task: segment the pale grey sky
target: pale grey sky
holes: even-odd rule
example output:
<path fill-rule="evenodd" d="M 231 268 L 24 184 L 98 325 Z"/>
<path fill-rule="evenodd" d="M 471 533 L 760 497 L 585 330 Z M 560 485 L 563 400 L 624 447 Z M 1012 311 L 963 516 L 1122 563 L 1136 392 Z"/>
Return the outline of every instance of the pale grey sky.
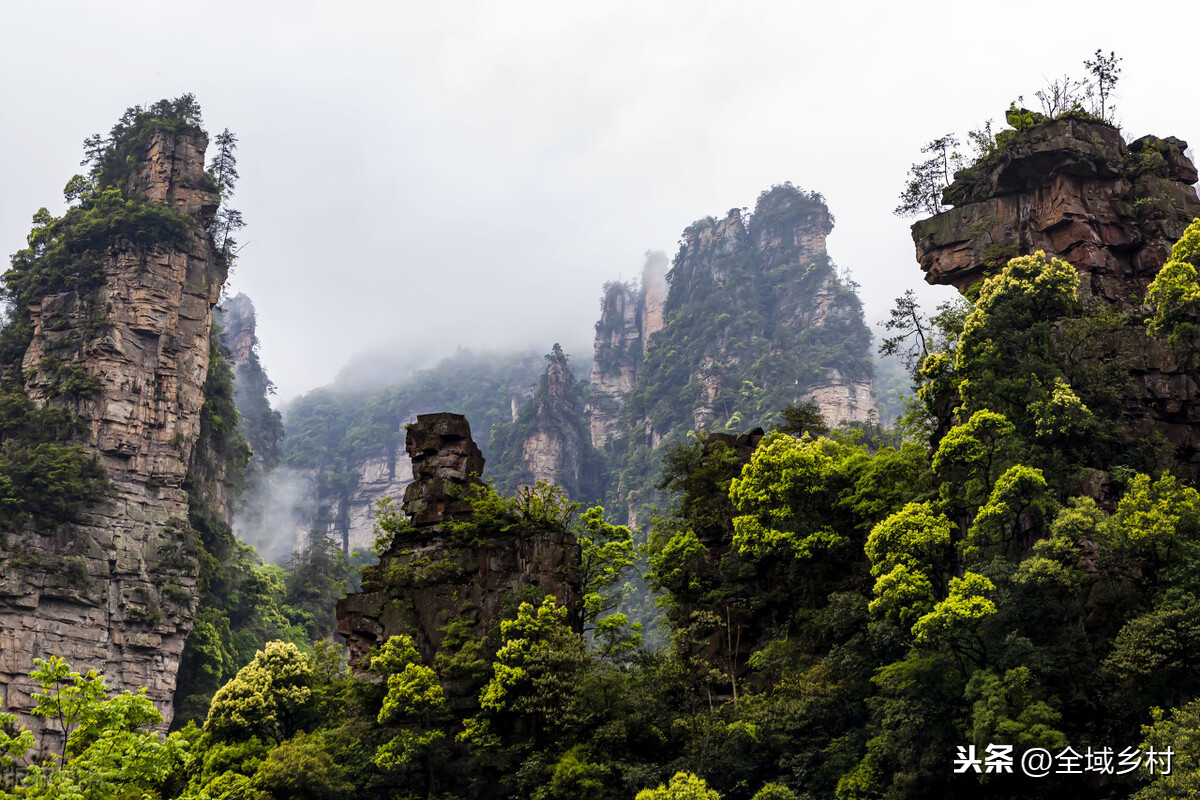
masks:
<path fill-rule="evenodd" d="M 240 136 L 238 205 L 249 224 L 231 289 L 248 293 L 258 307 L 262 358 L 283 399 L 328 382 L 354 351 L 390 344 L 446 355 L 457 347 L 549 346 L 558 340 L 578 359 L 587 359 L 603 281 L 637 276 L 645 249 L 675 251 L 682 229 L 696 219 L 754 203 L 759 191 L 786 180 L 824 194 L 838 222 L 828 244 L 832 257 L 861 283 L 868 323 L 884 318 L 894 296 L 923 285 L 906 222 L 890 214 L 921 144 L 951 130 L 962 134 L 990 118 L 1000 123 L 1009 101 L 1034 92 L 1062 73 L 1083 74 L 1082 61 L 1100 47 L 1124 57 L 1116 113 L 1129 139 L 1149 132 L 1200 142 L 1194 2 L 1157 2 L 1152 13 L 1113 3 L 1069 4 L 1010 0 L 1002 4 L 927 3 L 461 2 L 19 2 L 0 2 L 0 67 L 4 90 L 0 127 L 0 248 L 6 256 L 22 246 L 35 209 L 61 210 L 61 187 L 78 168 L 83 137 L 109 129 L 127 106 L 193 91 L 212 134 L 228 126 Z M 931 304 L 947 291 L 923 289 Z"/>

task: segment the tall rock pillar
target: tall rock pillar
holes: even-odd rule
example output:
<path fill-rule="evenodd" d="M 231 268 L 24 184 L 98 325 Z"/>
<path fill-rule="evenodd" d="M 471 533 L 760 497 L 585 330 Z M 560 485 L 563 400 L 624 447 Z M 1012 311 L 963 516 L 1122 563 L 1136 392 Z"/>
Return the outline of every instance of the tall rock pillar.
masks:
<path fill-rule="evenodd" d="M 21 363 L 26 393 L 36 404 L 66 407 L 84 424 L 82 445 L 96 454 L 112 482 L 111 497 L 85 510 L 78 523 L 47 530 L 30 527 L 8 536 L 0 548 L 0 690 L 7 709 L 26 713 L 32 706 L 29 673 L 36 657 L 63 656 L 77 671 L 98 670 L 114 690 L 145 688 L 169 723 L 179 661 L 196 606 L 198 564 L 187 520 L 188 500 L 183 484 L 200 427 L 203 388 L 209 365 L 212 312 L 226 275 L 207 230 L 220 201 L 214 184 L 205 176 L 206 135 L 196 126 L 154 127 L 121 188 L 126 199 L 165 204 L 180 214 L 186 232 L 182 239 L 148 247 L 129 237 L 117 237 L 100 256 L 102 286 L 87 295 L 68 290 L 35 299 L 27 310 L 34 335 Z M 90 384 L 90 391 L 70 396 L 56 390 L 64 369 Z M 36 729 L 45 723 L 22 715 Z"/>

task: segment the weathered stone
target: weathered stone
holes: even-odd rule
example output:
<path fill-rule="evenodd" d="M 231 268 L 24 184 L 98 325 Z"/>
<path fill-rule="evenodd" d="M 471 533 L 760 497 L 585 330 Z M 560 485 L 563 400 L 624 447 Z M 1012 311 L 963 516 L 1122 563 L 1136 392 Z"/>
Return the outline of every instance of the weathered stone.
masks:
<path fill-rule="evenodd" d="M 395 539 L 377 567 L 364 572 L 363 591 L 338 601 L 338 633 L 346 638 L 352 666 L 365 667 L 363 660 L 370 648 L 396 634 L 411 635 L 429 663 L 441 645 L 448 621 L 465 619 L 477 636 L 486 635 L 502 612 L 505 598 L 522 587 L 535 586 L 556 597 L 578 624 L 580 608 L 580 548 L 569 531 L 536 531 L 533 535 L 497 534 L 483 541 L 467 543 L 455 539 L 444 522 L 472 520 L 474 512 L 462 493 L 471 485 L 478 485 L 485 461 L 471 437 L 468 421 L 459 414 L 422 414 L 407 428 L 406 449 L 412 460 L 413 483 L 406 489 L 403 507 L 416 530 Z"/>
<path fill-rule="evenodd" d="M 586 412 L 581 401 L 581 390 L 571 372 L 566 356 L 556 344 L 547 360 L 539 390 L 518 418 L 519 430 L 524 436 L 521 446 L 521 456 L 532 485 L 541 482 L 561 487 L 568 494 L 580 499 L 593 492 L 594 475 L 589 472 L 588 455 L 591 451 L 590 430 L 582 426 Z"/>
<path fill-rule="evenodd" d="M 81 672 L 96 668 L 117 691 L 144 686 L 169 723 L 181 651 L 192 626 L 198 566 L 183 535 L 188 508 L 183 482 L 199 431 L 204 382 L 208 371 L 211 313 L 225 278 L 225 269 L 214 257 L 207 229 L 220 199 L 204 173 L 205 135 L 194 127 L 172 131 L 160 129 L 152 135 L 129 179 L 130 192 L 174 207 L 191 219 L 186 245 L 146 248 L 125 240 L 111 247 L 103 261 L 104 284 L 91 299 L 69 292 L 39 298 L 29 309 L 34 335 L 22 364 L 27 394 L 39 405 L 65 405 L 85 423 L 84 446 L 96 453 L 112 481 L 113 497 L 83 513 L 83 522 L 53 531 L 29 530 L 8 537 L 0 551 L 0 696 L 35 730 L 45 722 L 29 716 L 33 658 L 60 655 Z M 42 367 L 50 355 L 85 372 L 100 388 L 91 396 L 71 400 L 55 393 L 55 376 Z"/>
<path fill-rule="evenodd" d="M 470 511 L 461 500 L 461 492 L 468 484 L 478 483 L 484 467 L 484 457 L 471 437 L 469 425 L 462 415 L 441 413 L 419 415 L 415 424 L 409 425 L 405 448 L 411 460 L 414 482 L 406 488 L 402 509 L 418 527 L 437 526 L 444 520 L 459 520 L 470 516 Z"/>
<path fill-rule="evenodd" d="M 1084 294 L 1119 305 L 1137 304 L 1176 240 L 1200 210 L 1195 189 L 1196 170 L 1183 153 L 1187 143 L 1174 138 L 1143 137 L 1127 148 L 1115 128 L 1103 123 L 1064 120 L 1044 124 L 1020 136 L 990 168 L 978 167 L 961 174 L 945 193 L 945 201 L 957 207 L 912 226 L 918 259 L 929 283 L 954 285 L 960 292 L 1014 256 L 1041 250 L 1071 262 L 1080 273 Z"/>
<path fill-rule="evenodd" d="M 1148 287 L 1188 224 L 1200 214 L 1200 200 L 1193 185 L 1198 171 L 1184 153 L 1187 143 L 1175 138 L 1142 137 L 1127 147 L 1116 130 L 1108 124 L 1070 120 L 1045 123 L 1024 134 L 986 165 L 960 173 L 943 198 L 958 207 L 912 225 L 917 258 L 930 284 L 948 284 L 964 291 L 1013 257 L 1041 250 L 1070 262 L 1080 275 L 1083 302 L 1106 304 L 1139 320 L 1150 313 L 1142 304 Z M 1133 363 L 1132 394 L 1126 411 L 1130 436 L 1153 448 L 1164 442 L 1182 471 L 1200 474 L 1200 409 L 1197 405 L 1198 376 L 1178 360 L 1164 344 L 1149 339 L 1139 323 L 1117 334 L 1111 347 Z M 1083 491 L 1098 494 L 1108 483 L 1092 476 Z"/>
<path fill-rule="evenodd" d="M 595 327 L 594 356 L 590 379 L 590 394 L 585 410 L 593 446 L 601 448 L 622 431 L 624 405 L 635 384 L 638 371 L 649 337 L 663 328 L 663 310 L 667 294 L 666 274 L 668 266 L 667 256 L 658 250 L 646 253 L 640 285 L 636 287 L 620 282 L 608 285 L 602 304 L 602 315 Z"/>

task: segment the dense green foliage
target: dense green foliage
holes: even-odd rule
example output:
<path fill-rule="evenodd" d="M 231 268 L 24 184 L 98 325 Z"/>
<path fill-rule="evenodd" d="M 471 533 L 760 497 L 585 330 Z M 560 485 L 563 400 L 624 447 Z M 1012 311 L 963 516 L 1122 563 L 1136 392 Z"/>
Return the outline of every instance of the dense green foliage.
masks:
<path fill-rule="evenodd" d="M 0 394 L 0 534 L 18 529 L 29 521 L 39 526 L 50 526 L 68 522 L 91 503 L 103 497 L 108 485 L 107 475 L 94 457 L 79 445 L 71 443 L 78 431 L 78 422 L 67 409 L 49 407 L 37 408 L 17 386 L 8 386 Z"/>
<path fill-rule="evenodd" d="M 189 524 L 200 566 L 199 582 L 200 600 L 192 633 L 185 647 L 176 696 L 176 726 L 203 720 L 215 692 L 254 657 L 255 652 L 271 641 L 281 640 L 310 649 L 310 642 L 329 636 L 334 629 L 333 604 L 345 591 L 354 571 L 339 548 L 324 534 L 310 536 L 305 548 L 294 556 L 288 568 L 264 564 L 252 547 L 239 541 L 214 502 L 221 491 L 235 494 L 242 486 L 251 451 L 241 431 L 239 410 L 234 401 L 234 377 L 214 328 L 200 434 L 185 483 L 189 500 Z"/>
<path fill-rule="evenodd" d="M 311 649 L 310 643 L 330 635 L 334 627 L 332 603 L 344 593 L 354 570 L 326 537 L 313 537 L 306 548 L 295 556 L 290 569 L 264 564 L 252 548 L 237 539 L 220 504 L 233 503 L 251 480 L 276 463 L 283 422 L 267 401 L 271 385 L 252 348 L 249 361 L 234 371 L 223 343 L 219 310 L 210 333 L 209 369 L 204 384 L 199 433 L 184 484 L 188 497 L 188 519 L 183 533 L 187 554 L 199 562 L 199 603 L 181 663 L 175 702 L 175 726 L 204 720 L 215 693 L 253 659 L 257 651 L 271 641 L 282 640 Z M 226 142 L 211 161 L 209 175 L 226 198 L 237 174 L 228 130 L 220 138 Z M 132 127 L 117 126 L 113 140 L 144 141 L 146 119 L 134 113 Z M 244 326 L 254 321 L 228 318 L 227 323 Z"/>
<path fill-rule="evenodd" d="M 1141 471 L 1103 392 L 1074 382 L 1091 369 L 1072 337 L 1075 327 L 1096 324 L 1074 300 L 1074 274 L 1063 263 L 1034 256 L 1017 260 L 983 285 L 957 331 L 939 333 L 920 373 L 925 412 L 935 417 L 951 397 L 958 414 L 926 425 L 933 445 L 868 448 L 850 431 L 819 435 L 803 431 L 770 434 L 748 458 L 706 437 L 670 448 L 663 488 L 680 496 L 676 512 L 655 522 L 651 540 L 651 580 L 663 593 L 673 642 L 658 652 L 599 647 L 570 630 L 553 599 L 518 606 L 481 642 L 455 634 L 432 664 L 405 638 L 391 640 L 370 662 L 380 684 L 336 678 L 341 705 L 324 703 L 316 675 L 296 666 L 243 675 L 246 686 L 284 686 L 300 722 L 283 730 L 257 731 L 258 720 L 229 728 L 214 717 L 205 735 L 209 753 L 251 747 L 203 780 L 255 787 L 270 797 L 287 796 L 277 761 L 304 767 L 322 796 L 593 797 L 945 797 L 1130 796 L 1166 796 L 1192 778 L 1186 761 L 1169 784 L 1149 775 L 1021 777 L 954 775 L 952 761 L 959 746 L 1118 748 L 1149 742 L 1187 752 L 1199 683 L 1189 666 L 1200 650 L 1191 614 L 1200 544 L 1200 494 L 1167 471 Z M 1077 476 L 1095 464 L 1122 478 L 1104 503 L 1079 493 Z M 505 517 L 506 500 L 478 498 L 484 526 Z M 245 688 L 229 695 L 269 704 L 272 690 Z M 592 543 L 625 541 L 606 532 Z M 1081 424 L 1093 442 L 1072 433 Z"/>
<path fill-rule="evenodd" d="M 1165 263 L 1149 287 L 1147 300 L 1155 307 L 1154 316 L 1147 322 L 1149 335 L 1159 337 L 1166 336 L 1171 345 L 1193 365 L 1200 350 L 1200 330 L 1196 327 L 1200 319 L 1200 282 L 1197 271 L 1200 266 L 1200 222 L 1194 222 L 1185 232 L 1181 239 L 1173 246 L 1170 259 Z"/>
<path fill-rule="evenodd" d="M 366 654 L 360 675 L 349 674 L 335 645 L 305 643 L 328 633 L 317 613 L 338 591 L 338 554 L 319 536 L 288 573 L 262 564 L 235 539 L 211 504 L 216 482 L 231 481 L 249 456 L 232 403 L 232 375 L 214 344 L 200 444 L 188 487 L 203 596 L 183 677 L 191 684 L 181 717 L 205 721 L 165 737 L 149 732 L 157 713 L 138 695 L 109 696 L 98 676 L 73 673 L 58 658 L 38 665 L 38 710 L 63 737 L 39 760 L 33 738 L 5 717 L 0 726 L 0 798 L 346 799 L 360 797 L 567 800 L 843 800 L 940 798 L 1185 797 L 1200 782 L 1200 623 L 1200 494 L 1177 452 L 1131 435 L 1127 409 L 1133 365 L 1118 344 L 1137 340 L 1194 368 L 1198 219 L 1149 291 L 1147 322 L 1083 302 L 1074 268 L 1041 252 L 1009 260 L 970 292 L 970 301 L 926 319 L 912 306 L 898 315 L 921 342 L 913 360 L 917 397 L 903 442 L 844 428 L 829 431 L 792 390 L 747 381 L 745 415 L 723 410 L 714 428 L 765 422 L 776 428 L 754 446 L 704 433 L 685 439 L 692 378 L 675 374 L 676 405 L 665 390 L 669 365 L 655 347 L 693 348 L 691 337 L 653 339 L 645 358 L 659 388 L 630 413 L 667 437 L 658 489 L 671 494 L 673 510 L 652 520 L 647 552 L 650 585 L 660 592 L 671 643 L 651 652 L 613 610 L 633 555 L 632 534 L 542 483 L 505 497 L 486 485 L 467 492 L 476 516 L 438 532 L 461 546 L 540 530 L 573 531 L 582 546 L 583 632 L 559 601 L 535 588 L 508 596 L 495 626 L 476 637 L 460 617 L 448 620 L 435 656 L 413 635 L 395 635 Z M 1139 746 L 1174 749 L 1176 769 L 1048 775 L 955 773 L 956 754 L 995 745 L 1085 753 Z M 295 457 L 341 464 L 400 420 L 348 414 L 336 395 L 307 397 Z M 693 320 L 681 305 L 668 307 L 669 326 L 685 321 L 699 337 L 710 323 L 754 343 L 756 321 Z M 385 505 L 379 550 L 402 547 L 415 530 Z M 651 475 L 649 444 L 625 442 L 625 478 Z M 498 379 L 481 390 L 499 420 L 506 414 Z M 695 300 L 730 287 L 703 283 Z M 736 252 L 717 274 L 737 274 Z M 776 406 L 756 406 L 758 389 Z M 14 402 L 14 420 L 30 412 Z"/>
<path fill-rule="evenodd" d="M 186 760 L 189 748 L 183 737 L 173 736 L 164 741 L 152 728 L 162 722 L 162 715 L 145 695 L 145 690 L 109 697 L 103 678 L 94 671 L 81 675 L 56 656 L 46 661 L 37 658 L 32 676 L 40 686 L 33 714 L 45 719 L 58 741 L 49 734 L 40 744 L 30 732 L 17 728 L 15 715 L 0 714 L 0 797 L 4 800 L 128 800 L 174 796 L 173 775 Z M 40 762 L 33 757 L 35 747 L 51 753 L 48 759 Z"/>

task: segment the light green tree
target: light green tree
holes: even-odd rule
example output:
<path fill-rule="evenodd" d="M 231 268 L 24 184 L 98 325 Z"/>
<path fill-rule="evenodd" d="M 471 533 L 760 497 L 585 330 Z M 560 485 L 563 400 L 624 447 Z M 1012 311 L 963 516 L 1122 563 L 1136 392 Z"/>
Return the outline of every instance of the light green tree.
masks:
<path fill-rule="evenodd" d="M 564 727 L 574 721 L 573 704 L 587 658 L 583 639 L 566 625 L 566 610 L 550 595 L 537 607 L 530 603 L 521 603 L 515 618 L 501 621 L 501 646 L 495 657 L 492 677 L 480 693 L 481 714 L 467 721 L 461 738 L 478 746 L 488 746 L 500 743 L 494 736 L 514 727 L 516 720 L 521 720 L 525 729 L 531 731 L 534 747 L 539 746 L 554 731 L 561 735 Z"/>
<path fill-rule="evenodd" d="M 979 510 L 962 546 L 964 564 L 978 564 L 988 555 L 1003 554 L 1018 558 L 1024 550 L 1019 545 L 1022 521 L 1030 521 L 1030 516 L 1036 516 L 1039 523 L 1049 507 L 1048 488 L 1041 470 L 1021 465 L 1015 465 L 1004 472 L 996 482 L 987 501 Z"/>
<path fill-rule="evenodd" d="M 392 636 L 382 647 L 380 653 L 371 659 L 370 671 L 386 678 L 388 690 L 377 718 L 379 724 L 400 727 L 392 739 L 377 750 L 373 760 L 380 769 L 389 770 L 420 764 L 424 766 L 428 794 L 434 793 L 434 764 L 437 747 L 446 740 L 446 732 L 439 727 L 445 721 L 446 707 L 444 692 L 433 669 L 421 663 L 419 653 L 410 636 Z"/>
<path fill-rule="evenodd" d="M 1058 750 L 1067 745 L 1067 737 L 1056 728 L 1062 716 L 1040 697 L 1029 668 L 1022 666 L 1006 671 L 1002 677 L 988 670 L 978 670 L 972 675 L 965 692 L 966 699 L 972 703 L 971 730 L 972 741 L 981 749 L 988 744 L 1012 744 L 1019 750 L 1037 747 Z"/>
<path fill-rule="evenodd" d="M 946 573 L 950 565 L 954 527 L 952 522 L 927 502 L 908 504 L 876 525 L 867 538 L 865 551 L 871 565 L 871 573 L 876 579 L 874 590 L 875 598 L 868 607 L 871 612 L 895 621 L 907 630 L 932 610 L 939 597 L 944 597 Z"/>
<path fill-rule="evenodd" d="M 1152 747 L 1156 753 L 1163 754 L 1168 748 L 1172 751 L 1170 772 L 1164 775 L 1163 764 L 1160 760 L 1156 765 L 1152 775 L 1148 764 L 1142 763 L 1141 774 L 1151 782 L 1134 795 L 1135 800 L 1175 800 L 1200 796 L 1200 698 L 1165 712 L 1162 708 L 1151 708 L 1151 723 L 1142 728 L 1143 742 L 1139 747 L 1145 754 Z"/>
<path fill-rule="evenodd" d="M 940 494 L 957 512 L 971 512 L 984 502 L 1000 473 L 1008 465 L 1014 445 L 1015 426 L 1003 415 L 984 408 L 971 414 L 967 421 L 951 429 L 942 439 L 932 461 L 934 473 L 941 481 Z"/>
<path fill-rule="evenodd" d="M 613 590 L 625 572 L 635 564 L 636 556 L 631 532 L 628 527 L 613 525 L 604 520 L 604 507 L 594 506 L 584 512 L 575 531 L 576 539 L 581 549 L 580 575 L 583 599 L 583 618 L 585 623 L 595 624 L 603 614 L 619 606 L 633 587 L 623 587 Z"/>
<path fill-rule="evenodd" d="M 1116 538 L 1139 551 L 1149 560 L 1157 564 L 1165 564 L 1180 546 L 1200 540 L 1200 492 L 1179 482 L 1173 475 L 1167 474 L 1155 481 L 1143 473 L 1133 476 L 1115 512 L 1107 521 Z"/>
<path fill-rule="evenodd" d="M 752 798 L 752 800 L 797 800 L 796 794 L 790 789 L 778 783 L 766 783 Z"/>
<path fill-rule="evenodd" d="M 145 688 L 136 693 L 123 692 L 110 698 L 102 677 L 93 671 L 83 674 L 73 671 L 64 660 L 56 656 L 48 660 L 37 659 L 31 675 L 42 689 L 34 694 L 35 706 L 32 713 L 56 724 L 61 738 L 60 750 L 41 762 L 29 758 L 29 751 L 36 746 L 36 740 L 25 728 L 17 728 L 14 715 L 0 714 L 0 778 L 6 771 L 16 784 L 9 793 L 0 788 L 0 799 L 9 800 L 156 800 L 172 775 L 183 769 L 189 760 L 189 744 L 177 733 L 165 738 L 152 729 L 162 723 L 162 715 L 145 695 Z M 17 764 L 26 761 L 24 776 L 17 780 Z"/>
<path fill-rule="evenodd" d="M 708 788 L 706 782 L 700 777 L 690 773 L 678 772 L 670 780 L 668 784 L 662 785 L 655 789 L 645 789 L 637 793 L 635 800 L 720 800 L 721 796 L 717 791 Z"/>
<path fill-rule="evenodd" d="M 974 307 L 966 318 L 958 344 L 954 368 L 957 375 L 965 381 L 958 386 L 967 414 L 986 408 L 1016 420 L 1024 417 L 1029 405 L 1045 398 L 1055 379 L 1061 376 L 1061 368 L 1052 350 L 1055 319 L 1073 314 L 1077 309 L 1078 274 L 1070 264 L 1058 258 L 1048 259 L 1042 250 L 1031 255 L 1013 258 L 995 275 L 982 281 Z"/>
<path fill-rule="evenodd" d="M 953 654 L 961 673 L 966 675 L 968 671 L 964 657 L 970 658 L 977 665 L 985 664 L 987 653 L 985 640 L 980 630 L 980 624 L 997 612 L 997 607 L 989 596 L 995 592 L 995 585 L 987 577 L 967 571 L 961 578 L 951 578 L 948 596 L 936 605 L 933 610 L 920 618 L 912 629 L 917 644 L 929 648 L 945 647 Z"/>
<path fill-rule="evenodd" d="M 1172 248 L 1171 257 L 1162 267 L 1148 288 L 1147 303 L 1155 308 L 1154 316 L 1147 321 L 1147 332 L 1155 338 L 1167 335 L 1170 344 L 1190 359 L 1194 359 L 1197 353 L 1198 332 L 1197 323 L 1200 319 L 1200 281 L 1196 270 L 1200 265 L 1200 217 L 1192 222 Z"/>
<path fill-rule="evenodd" d="M 927 574 L 936 573 L 944 569 L 951 549 L 954 524 L 929 502 L 921 503 L 910 503 L 875 526 L 867 539 L 865 551 L 871 563 L 871 574 L 877 578 L 900 565 Z"/>
<path fill-rule="evenodd" d="M 204 726 L 205 731 L 220 739 L 235 740 L 258 736 L 280 743 L 290 738 L 300 730 L 313 703 L 312 670 L 309 658 L 292 643 L 270 642 L 255 655 L 254 659 L 216 693 Z"/>
<path fill-rule="evenodd" d="M 352 785 L 338 774 L 337 766 L 318 738 L 301 733 L 272 749 L 262 762 L 252 780 L 237 788 L 239 793 L 229 791 L 224 796 L 229 800 L 257 800 L 255 789 L 263 790 L 273 800 L 347 800 L 359 796 Z"/>
<path fill-rule="evenodd" d="M 846 447 L 827 438 L 800 439 L 781 433 L 773 433 L 762 441 L 740 477 L 731 480 L 729 496 L 739 514 L 733 520 L 733 544 L 741 554 L 760 558 L 781 556 L 807 561 L 848 546 L 849 540 L 845 535 L 822 523 L 822 514 L 832 503 L 829 492 L 834 465 L 846 455 Z"/>

